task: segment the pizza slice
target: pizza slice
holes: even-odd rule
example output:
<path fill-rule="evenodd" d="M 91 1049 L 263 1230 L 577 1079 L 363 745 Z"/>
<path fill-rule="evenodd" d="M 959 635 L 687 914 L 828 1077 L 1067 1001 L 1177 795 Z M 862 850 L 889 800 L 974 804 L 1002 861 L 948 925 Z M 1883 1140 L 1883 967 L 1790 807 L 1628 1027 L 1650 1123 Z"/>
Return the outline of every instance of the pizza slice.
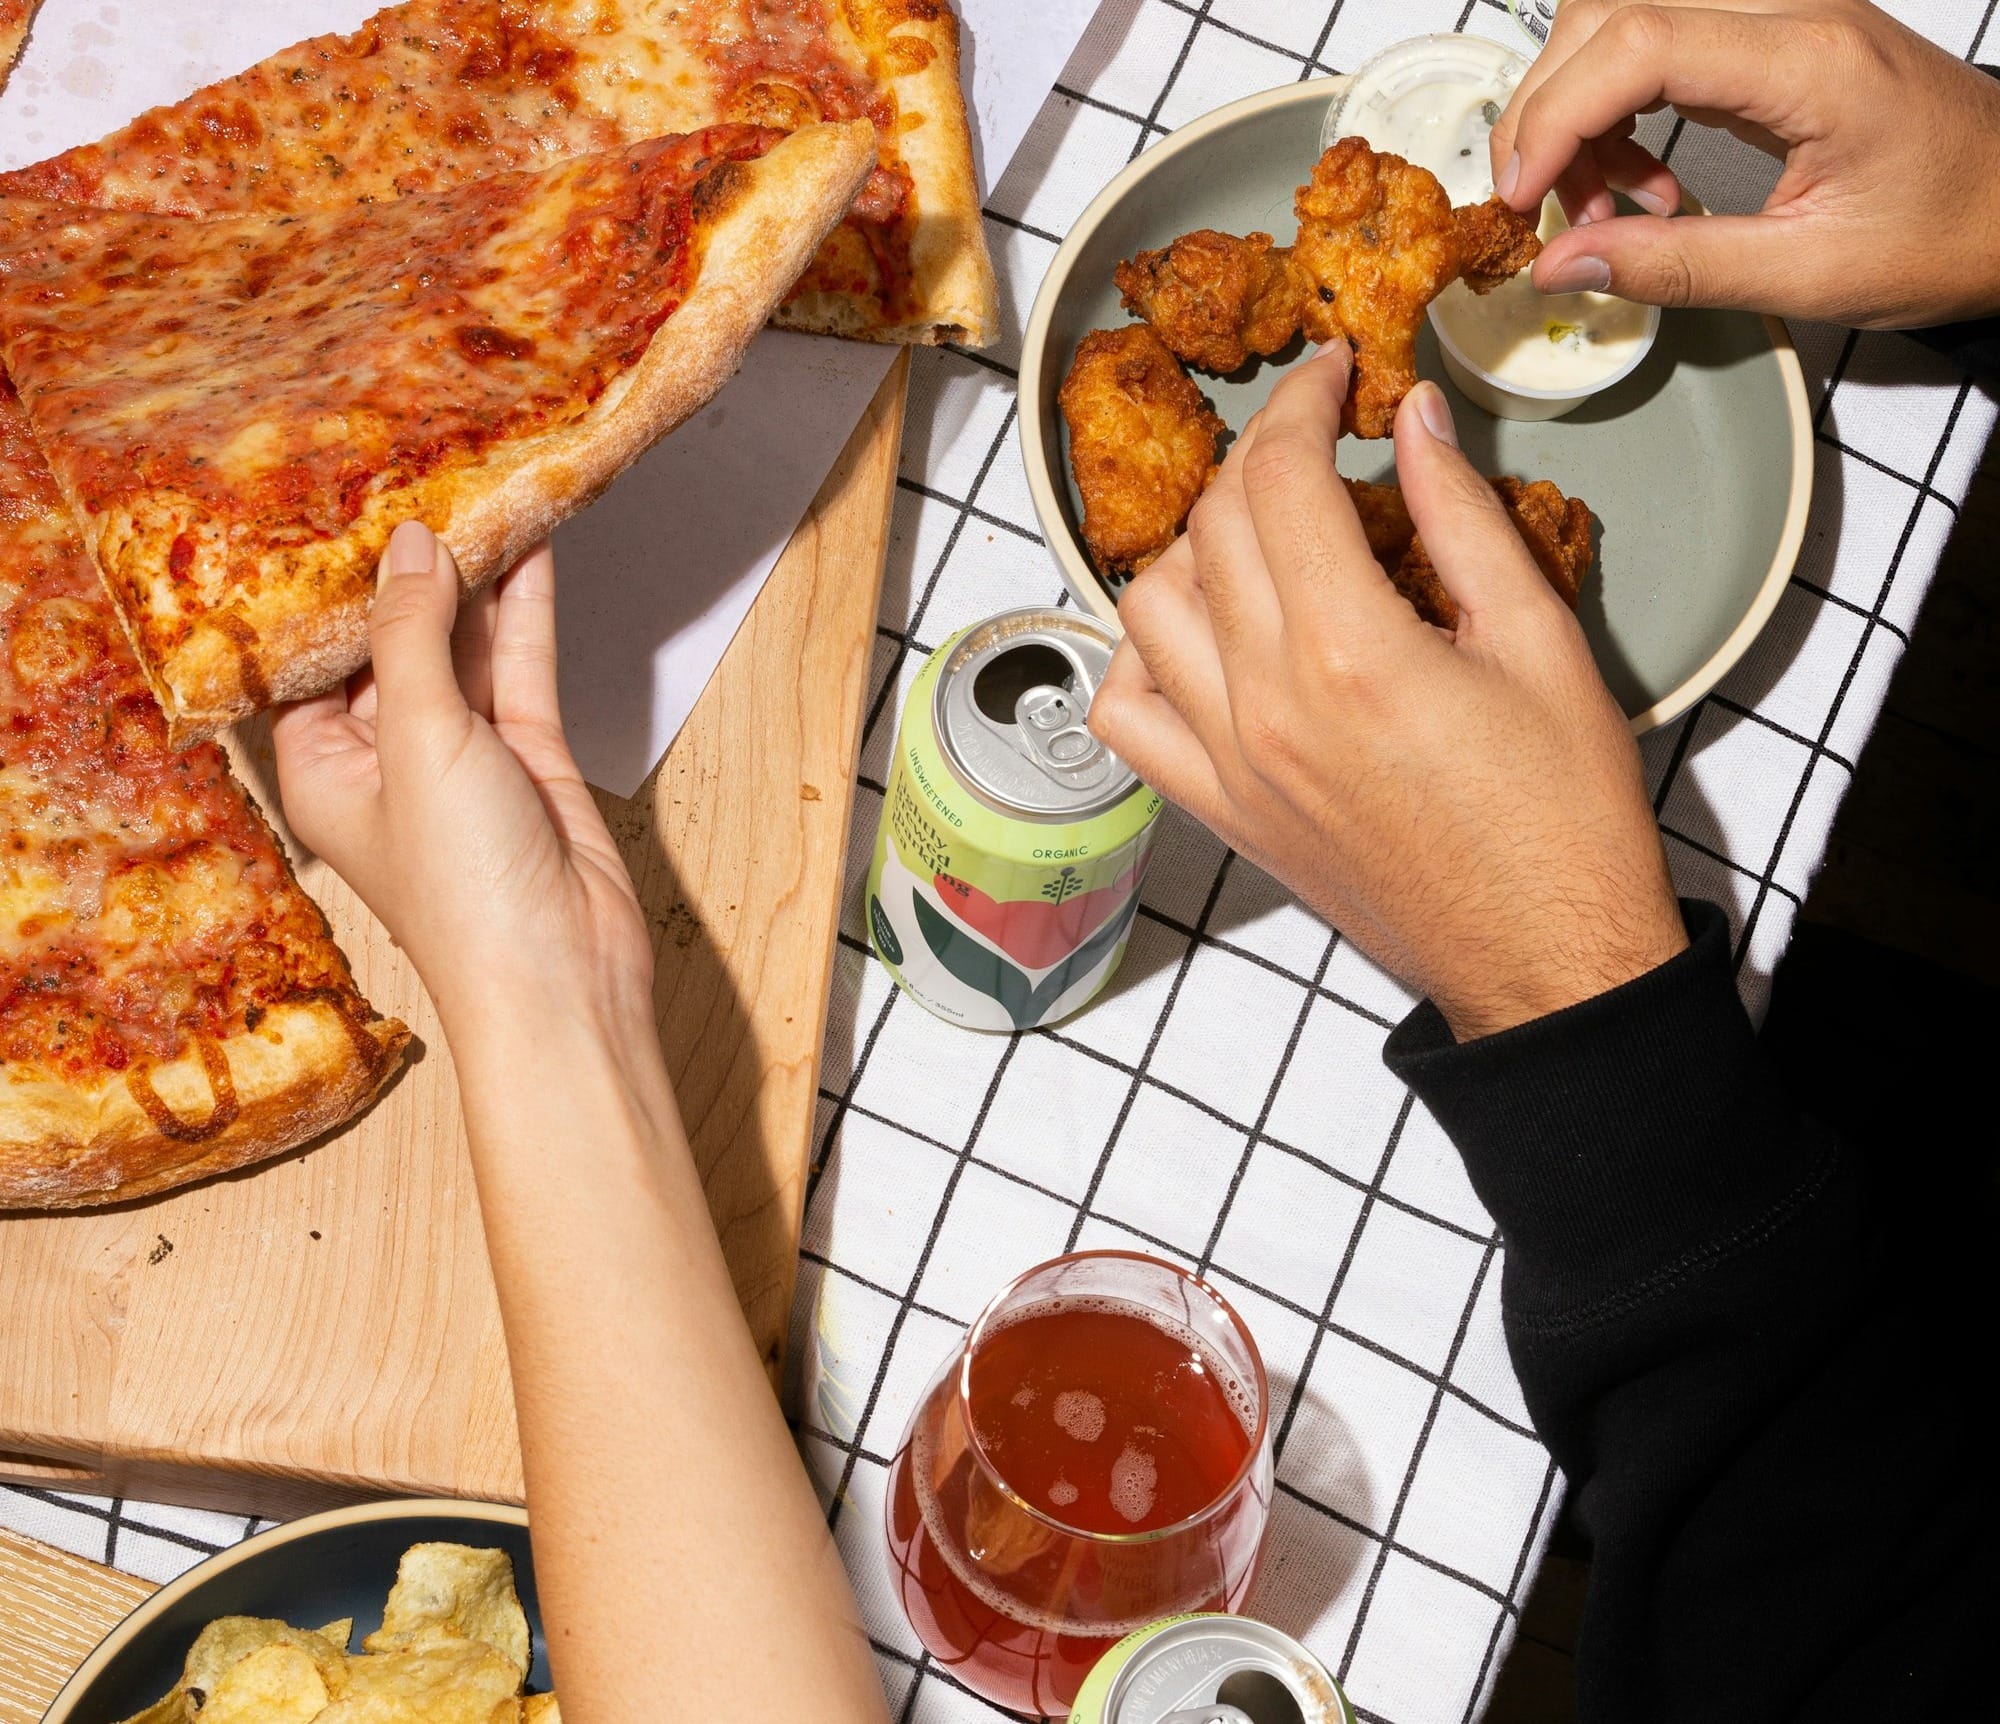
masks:
<path fill-rule="evenodd" d="M 278 843 L 212 743 L 177 753 L 56 489 L 36 455 L 14 393 L 0 377 L 0 828 L 0 1207 L 73 1207 L 137 1197 L 258 1160 L 309 1140 L 359 1112 L 397 1068 L 408 1030 L 374 1012 L 359 993 L 318 909 L 297 885 Z"/>
<path fill-rule="evenodd" d="M 774 320 L 807 331 L 900 342 L 987 343 L 997 331 L 997 295 L 981 219 L 960 70 L 958 23 L 947 0 L 410 0 L 380 12 L 352 34 L 313 37 L 90 144 L 0 177 L 0 193 L 179 214 L 256 210 L 285 214 L 445 189 L 463 180 L 730 121 L 794 130 L 817 121 L 868 120 L 876 130 L 877 162 L 859 198 L 794 281 Z"/>
<path fill-rule="evenodd" d="M 41 0 L 0 0 L 0 90 L 4 90 L 10 73 L 25 43 L 33 17 Z"/>
<path fill-rule="evenodd" d="M 204 221 L 0 198 L 0 355 L 178 742 L 196 739 L 263 707 L 325 689 L 363 665 L 375 562 L 396 523 L 419 517 L 451 545 L 469 590 L 495 576 L 713 394 L 871 171 L 875 133 L 863 123 L 780 131 L 737 125 L 638 144 L 370 205 Z"/>

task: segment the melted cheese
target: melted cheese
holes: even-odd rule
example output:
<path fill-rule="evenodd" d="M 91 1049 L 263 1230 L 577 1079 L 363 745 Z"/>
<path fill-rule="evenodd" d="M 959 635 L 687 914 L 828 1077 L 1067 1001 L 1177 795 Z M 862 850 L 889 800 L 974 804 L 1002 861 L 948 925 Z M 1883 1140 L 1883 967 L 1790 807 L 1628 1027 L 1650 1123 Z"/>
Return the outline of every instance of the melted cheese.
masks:
<path fill-rule="evenodd" d="M 0 218 L 0 349 L 68 492 L 90 516 L 145 518 L 149 502 L 174 498 L 189 523 L 156 551 L 163 566 L 116 567 L 120 580 L 146 579 L 152 613 L 184 615 L 222 571 L 272 545 L 339 533 L 375 492 L 475 458 L 487 443 L 560 425 L 583 411 L 643 350 L 686 289 L 696 189 L 719 161 L 762 153 L 778 134 L 722 127 L 685 140 L 578 158 L 540 173 L 499 175 L 379 207 L 277 220 L 249 216 L 202 223 L 20 203 Z M 339 435 L 328 435 L 327 400 L 340 403 Z"/>
<path fill-rule="evenodd" d="M 174 1058 L 196 1034 L 219 1035 L 242 1027 L 251 1008 L 307 990 L 349 989 L 345 967 L 312 906 L 291 880 L 274 840 L 231 779 L 219 750 L 207 745 L 176 756 L 166 747 L 164 726 L 4 378 L 0 378 L 0 704 L 0 1065 L 8 1075 L 67 1070 L 85 1082 L 141 1058 Z"/>

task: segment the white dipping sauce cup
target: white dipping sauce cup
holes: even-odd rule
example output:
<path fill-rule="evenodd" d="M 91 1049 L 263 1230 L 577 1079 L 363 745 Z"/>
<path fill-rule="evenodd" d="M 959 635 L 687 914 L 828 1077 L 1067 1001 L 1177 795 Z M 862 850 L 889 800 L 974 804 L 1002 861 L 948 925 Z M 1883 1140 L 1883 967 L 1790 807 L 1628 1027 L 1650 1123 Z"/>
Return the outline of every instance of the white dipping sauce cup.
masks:
<path fill-rule="evenodd" d="M 1460 351 L 1434 304 L 1429 314 L 1446 373 L 1466 398 L 1495 416 L 1516 421 L 1546 421 L 1561 418 L 1594 397 L 1613 388 L 1630 376 L 1652 351 L 1660 325 L 1660 308 L 1650 307 L 1645 332 L 1629 359 L 1614 371 L 1583 384 L 1564 390 L 1537 389 L 1514 383 L 1473 363 Z"/>
<path fill-rule="evenodd" d="M 1493 191 L 1485 137 L 1491 126 L 1480 116 L 1503 108 L 1528 67 L 1527 59 L 1502 44 L 1478 36 L 1439 34 L 1412 38 L 1387 48 L 1359 68 L 1329 108 L 1322 130 L 1322 149 L 1349 135 L 1361 135 L 1376 149 L 1399 154 L 1436 174 L 1456 205 L 1483 202 Z M 1447 374 L 1468 399 L 1496 416 L 1525 422 L 1556 419 L 1623 381 L 1642 363 L 1657 339 L 1659 311 L 1652 307 L 1634 351 L 1619 368 L 1565 389 L 1540 388 L 1514 382 L 1474 362 L 1452 335 L 1438 301 L 1429 312 Z M 1464 288 L 1447 290 L 1454 302 L 1468 298 Z M 1562 218 L 1551 201 L 1552 220 L 1559 232 Z"/>

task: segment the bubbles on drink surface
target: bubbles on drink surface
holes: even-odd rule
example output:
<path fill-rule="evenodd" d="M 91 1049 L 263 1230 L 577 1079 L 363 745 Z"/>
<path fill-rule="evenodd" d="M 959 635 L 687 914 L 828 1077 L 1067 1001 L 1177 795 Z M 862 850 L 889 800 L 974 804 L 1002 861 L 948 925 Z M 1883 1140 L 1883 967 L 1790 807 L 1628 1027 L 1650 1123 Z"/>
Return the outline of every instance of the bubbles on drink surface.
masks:
<path fill-rule="evenodd" d="M 1103 1433 L 1107 1420 L 1106 1408 L 1101 1397 L 1086 1390 L 1063 1390 L 1056 1396 L 1053 1412 L 1055 1423 L 1066 1435 L 1079 1442 L 1094 1443 Z M 1014 1404 L 1020 1404 L 1018 1394 Z"/>
<path fill-rule="evenodd" d="M 1111 1468 L 1109 1497 L 1113 1510 L 1137 1527 L 1151 1514 L 1157 1493 L 1159 1468 L 1153 1454 L 1128 1442 Z"/>
<path fill-rule="evenodd" d="M 1193 1330 L 1135 1304 L 1104 1297 L 1069 1297 L 1028 1305 L 989 1327 L 975 1351 L 969 1386 L 971 1425 L 988 1461 L 1019 1499 L 1082 1531 L 1126 1533 L 1164 1528 L 1199 1513 L 1230 1486 L 1249 1451 L 1256 1422 L 1253 1394 Z"/>

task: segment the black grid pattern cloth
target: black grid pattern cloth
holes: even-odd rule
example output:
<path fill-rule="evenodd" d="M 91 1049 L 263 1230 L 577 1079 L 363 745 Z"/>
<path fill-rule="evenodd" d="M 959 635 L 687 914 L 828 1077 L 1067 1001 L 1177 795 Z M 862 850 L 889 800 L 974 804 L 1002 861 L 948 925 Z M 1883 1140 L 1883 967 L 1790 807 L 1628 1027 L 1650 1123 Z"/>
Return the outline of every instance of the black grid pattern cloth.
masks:
<path fill-rule="evenodd" d="M 927 652 L 962 624 L 1013 605 L 1058 602 L 1061 587 L 1034 522 L 1015 436 L 1014 368 L 1029 304 L 1062 235 L 1107 178 L 1174 127 L 1248 92 L 1350 68 L 1404 35 L 1463 29 L 1521 43 L 1498 0 L 1109 0 L 989 202 L 987 230 L 1001 273 L 1007 332 L 989 352 L 919 351 L 863 745 L 791 1349 L 787 1406 L 856 1586 L 899 1724 L 1002 1717 L 932 1664 L 896 1606 L 881 1531 L 885 1470 L 923 1386 L 990 1293 L 1024 1267 L 1068 1249 L 1109 1244 L 1150 1251 L 1208 1274 L 1251 1324 L 1270 1370 L 1279 1477 L 1256 1613 L 1301 1637 L 1342 1676 L 1364 1718 L 1403 1724 L 1467 1724 L 1483 1706 L 1561 1500 L 1562 1484 L 1528 1424 L 1500 1333 L 1498 1241 L 1443 1134 L 1379 1063 L 1381 1041 L 1413 999 L 1267 877 L 1170 809 L 1123 971 L 1105 999 L 1060 1028 L 1004 1038 L 955 1031 L 898 995 L 866 947 L 858 903 L 901 699 Z M 1819 485 L 1804 552 L 1777 614 L 1745 662 L 1685 718 L 1646 739 L 1645 759 L 1680 887 L 1730 911 L 1744 996 L 1757 1009 L 1996 414 L 1938 358 L 1899 337 L 1795 328 L 1815 415 Z M 0 1491 L 0 1523 L 162 1581 L 257 1527 L 243 1518 L 35 1490 Z M 1755 208 L 1775 177 L 1762 157 L 1663 115 L 1641 132 L 1713 209 Z M 1992 48 L 1996 0 L 1896 0 L 1891 9 L 1959 55 Z"/>

